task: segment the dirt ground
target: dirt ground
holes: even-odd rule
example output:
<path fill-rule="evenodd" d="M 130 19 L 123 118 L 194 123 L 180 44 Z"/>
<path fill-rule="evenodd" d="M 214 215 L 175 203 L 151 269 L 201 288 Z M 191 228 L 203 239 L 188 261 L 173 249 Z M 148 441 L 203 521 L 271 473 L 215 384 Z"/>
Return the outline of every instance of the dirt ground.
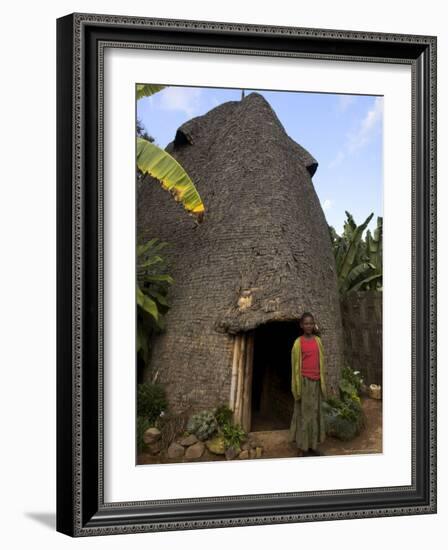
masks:
<path fill-rule="evenodd" d="M 318 447 L 324 456 L 382 453 L 382 401 L 369 398 L 361 398 L 363 409 L 366 415 L 366 425 L 363 431 L 351 441 L 341 441 L 328 435 L 325 442 Z M 262 458 L 278 458 L 297 457 L 297 452 L 293 445 L 287 442 L 288 430 L 275 430 L 273 431 L 262 431 L 250 432 L 250 437 L 257 440 L 263 448 Z M 163 456 L 153 456 L 144 452 L 138 455 L 137 465 L 148 464 L 214 461 L 227 460 L 223 455 L 216 455 L 205 449 L 203 456 L 198 459 L 190 460 L 183 458 L 170 459 Z M 306 459 L 308 457 L 298 457 Z"/>

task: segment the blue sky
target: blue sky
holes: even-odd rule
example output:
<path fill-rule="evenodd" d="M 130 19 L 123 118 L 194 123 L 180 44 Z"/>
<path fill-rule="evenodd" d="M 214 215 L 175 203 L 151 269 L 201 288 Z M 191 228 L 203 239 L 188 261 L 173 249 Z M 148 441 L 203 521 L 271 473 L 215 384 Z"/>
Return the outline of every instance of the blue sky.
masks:
<path fill-rule="evenodd" d="M 295 92 L 276 92 L 256 90 L 265 97 L 278 116 L 289 136 L 309 151 L 317 160 L 319 165 L 313 178 L 313 182 L 328 223 L 341 233 L 346 209 L 352 214 L 357 224 L 361 224 L 370 213 L 375 213 L 368 227 L 372 230 L 376 227 L 376 217 L 383 215 L 383 189 L 382 146 L 383 102 L 382 97 L 372 96 Z M 163 148 L 174 138 L 177 128 L 187 120 L 205 113 L 221 103 L 241 98 L 241 89 L 194 88 L 190 87 L 171 86 L 150 97 L 143 98 L 137 102 L 137 115 L 149 134 L 155 138 L 155 143 Z M 255 90 L 246 90 L 246 95 Z"/>

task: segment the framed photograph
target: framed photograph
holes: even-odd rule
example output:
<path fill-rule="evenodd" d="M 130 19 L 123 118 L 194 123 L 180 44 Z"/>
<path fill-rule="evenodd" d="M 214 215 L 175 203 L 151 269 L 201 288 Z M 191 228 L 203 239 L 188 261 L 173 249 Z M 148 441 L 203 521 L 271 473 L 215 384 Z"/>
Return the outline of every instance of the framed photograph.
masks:
<path fill-rule="evenodd" d="M 425 36 L 73 13 L 57 20 L 57 221 L 58 225 L 57 530 L 70 537 L 436 513 L 436 37 Z"/>

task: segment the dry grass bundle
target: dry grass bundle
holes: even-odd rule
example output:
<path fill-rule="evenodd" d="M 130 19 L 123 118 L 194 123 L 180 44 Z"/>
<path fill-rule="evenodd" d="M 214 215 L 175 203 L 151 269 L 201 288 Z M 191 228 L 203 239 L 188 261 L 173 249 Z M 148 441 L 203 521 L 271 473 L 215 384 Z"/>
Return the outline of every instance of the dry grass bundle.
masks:
<path fill-rule="evenodd" d="M 157 426 L 161 432 L 161 445 L 163 449 L 167 449 L 172 442 L 181 434 L 186 431 L 187 423 L 192 411 L 191 405 L 179 413 L 167 412 L 157 420 Z"/>

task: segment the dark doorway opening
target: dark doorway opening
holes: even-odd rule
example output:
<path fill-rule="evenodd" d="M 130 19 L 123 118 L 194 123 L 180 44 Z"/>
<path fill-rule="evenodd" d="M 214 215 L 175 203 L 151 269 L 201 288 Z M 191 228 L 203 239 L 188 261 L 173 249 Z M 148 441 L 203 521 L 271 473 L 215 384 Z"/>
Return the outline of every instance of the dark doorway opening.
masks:
<path fill-rule="evenodd" d="M 294 341 L 302 333 L 297 320 L 287 322 L 272 322 L 261 325 L 255 329 L 254 344 L 251 425 L 251 431 L 279 430 L 289 428 L 293 409 L 293 397 L 291 391 L 291 352 Z"/>

